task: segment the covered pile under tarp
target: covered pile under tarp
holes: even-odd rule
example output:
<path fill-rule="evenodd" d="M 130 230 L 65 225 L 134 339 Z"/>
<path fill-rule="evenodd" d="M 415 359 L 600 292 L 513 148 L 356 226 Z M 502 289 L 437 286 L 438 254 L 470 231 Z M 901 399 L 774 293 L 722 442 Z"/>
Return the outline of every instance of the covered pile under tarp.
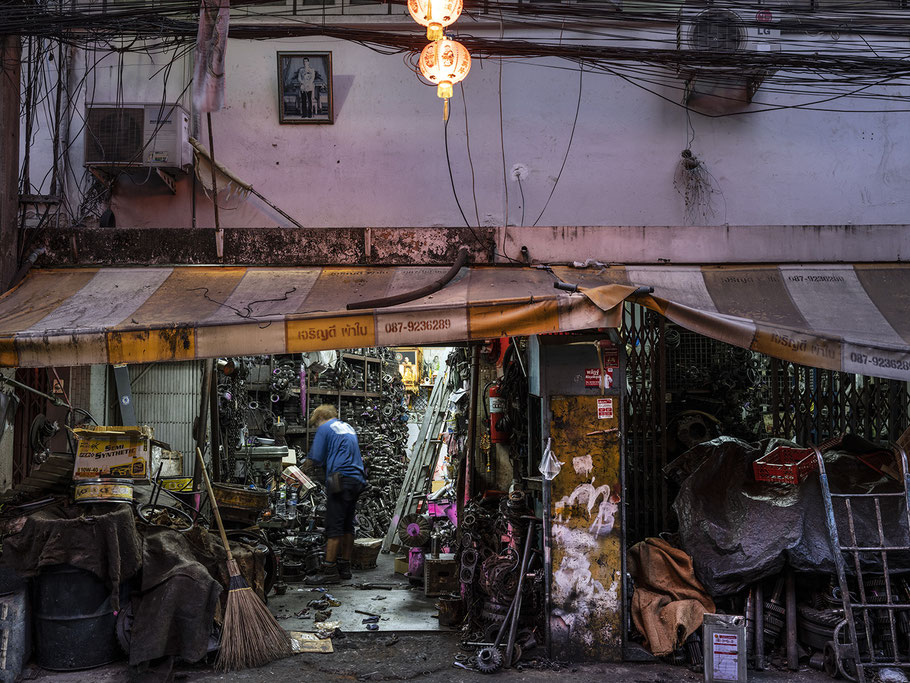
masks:
<path fill-rule="evenodd" d="M 779 573 L 786 564 L 798 571 L 831 573 L 835 571 L 830 545 L 818 472 L 814 472 L 798 485 L 768 483 L 754 480 L 752 462 L 779 445 L 797 445 L 778 440 L 749 443 L 728 437 L 721 437 L 694 447 L 667 467 L 668 474 L 681 482 L 681 489 L 673 506 L 678 517 L 680 545 L 693 558 L 696 576 L 714 598 L 740 592 L 754 582 Z M 826 451 L 824 456 L 832 492 L 871 492 L 900 491 L 898 483 L 860 461 L 856 456 L 864 453 L 881 452 L 881 448 L 856 437 L 843 439 L 835 448 Z M 885 538 L 892 545 L 910 545 L 905 502 L 900 497 L 882 500 L 882 513 Z M 857 537 L 878 543 L 878 533 L 873 506 L 854 507 Z M 866 553 L 863 558 L 864 571 L 882 571 L 874 554 Z M 834 507 L 841 535 L 848 533 L 841 509 Z M 896 558 L 890 567 L 894 571 L 910 571 Z"/>
<path fill-rule="evenodd" d="M 3 539 L 2 564 L 11 568 L 24 577 L 35 577 L 42 568 L 67 564 L 92 573 L 111 587 L 112 608 L 119 611 L 120 585 L 136 575 L 142 564 L 142 542 L 135 525 L 132 506 L 120 506 L 106 510 L 104 514 L 86 516 L 84 507 L 53 506 L 36 512 L 27 518 L 20 532 Z"/>
<path fill-rule="evenodd" d="M 119 589 L 130 579 L 132 615 L 129 662 L 134 667 L 147 662 L 158 662 L 166 658 L 196 662 L 209 652 L 216 617 L 220 617 L 220 599 L 230 580 L 226 567 L 226 553 L 219 539 L 203 528 L 195 527 L 187 531 L 136 522 L 132 507 L 101 504 L 94 506 L 53 506 L 36 512 L 27 518 L 19 531 L 3 539 L 3 551 L 0 562 L 26 577 L 35 577 L 44 567 L 67 564 L 89 571 L 106 583 L 112 589 L 112 606 L 115 611 L 125 608 L 126 592 Z M 263 564 L 247 545 L 232 543 L 232 552 L 247 582 L 262 596 L 265 577 Z"/>
<path fill-rule="evenodd" d="M 656 656 L 665 656 L 682 646 L 686 639 L 702 625 L 704 613 L 715 613 L 715 605 L 693 573 L 692 560 L 685 552 L 672 546 L 661 538 L 649 538 L 632 546 L 628 554 L 628 566 L 635 588 L 631 602 L 631 614 L 634 625 L 645 638 L 644 645 Z"/>

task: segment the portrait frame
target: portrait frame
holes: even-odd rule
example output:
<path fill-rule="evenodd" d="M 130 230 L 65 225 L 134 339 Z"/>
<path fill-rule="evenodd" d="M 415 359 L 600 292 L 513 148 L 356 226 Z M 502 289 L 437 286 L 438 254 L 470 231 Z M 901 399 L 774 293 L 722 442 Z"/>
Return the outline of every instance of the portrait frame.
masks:
<path fill-rule="evenodd" d="M 334 124 L 334 103 L 332 83 L 332 55 L 331 51 L 321 52 L 278 51 L 277 56 L 277 79 L 279 124 Z"/>

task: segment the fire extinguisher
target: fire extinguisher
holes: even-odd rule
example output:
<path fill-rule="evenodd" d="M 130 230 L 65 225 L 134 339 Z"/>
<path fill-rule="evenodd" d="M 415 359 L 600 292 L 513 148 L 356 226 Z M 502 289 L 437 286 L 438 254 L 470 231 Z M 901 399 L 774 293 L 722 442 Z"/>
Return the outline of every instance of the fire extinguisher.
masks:
<path fill-rule="evenodd" d="M 505 401 L 500 394 L 500 386 L 494 382 L 489 388 L 488 394 L 489 398 L 490 443 L 504 443 L 509 441 L 508 433 L 501 428 L 500 423 L 505 419 Z"/>

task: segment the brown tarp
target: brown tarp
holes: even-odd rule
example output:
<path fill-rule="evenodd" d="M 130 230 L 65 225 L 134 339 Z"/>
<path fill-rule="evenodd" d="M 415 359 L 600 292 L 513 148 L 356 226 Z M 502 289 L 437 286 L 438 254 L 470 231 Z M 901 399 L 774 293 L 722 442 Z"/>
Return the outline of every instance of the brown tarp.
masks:
<path fill-rule="evenodd" d="M 645 638 L 645 646 L 656 656 L 666 656 L 681 646 L 688 637 L 701 626 L 704 613 L 715 613 L 715 605 L 695 576 L 691 558 L 683 551 L 658 538 L 649 538 L 632 546 L 628 554 L 628 568 L 634 583 L 634 591 L 631 603 L 631 612 L 634 625 Z"/>

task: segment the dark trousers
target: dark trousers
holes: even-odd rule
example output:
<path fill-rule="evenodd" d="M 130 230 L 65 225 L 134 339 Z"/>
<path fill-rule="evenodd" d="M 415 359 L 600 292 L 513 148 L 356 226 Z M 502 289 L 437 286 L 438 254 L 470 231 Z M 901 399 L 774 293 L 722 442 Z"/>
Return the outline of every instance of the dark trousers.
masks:
<path fill-rule="evenodd" d="M 302 116 L 308 118 L 312 117 L 315 113 L 313 107 L 313 91 L 301 91 Z"/>
<path fill-rule="evenodd" d="M 360 480 L 350 477 L 341 477 L 341 490 L 327 495 L 325 525 L 326 538 L 340 537 L 346 534 L 355 534 L 354 520 L 357 501 L 365 486 Z"/>

